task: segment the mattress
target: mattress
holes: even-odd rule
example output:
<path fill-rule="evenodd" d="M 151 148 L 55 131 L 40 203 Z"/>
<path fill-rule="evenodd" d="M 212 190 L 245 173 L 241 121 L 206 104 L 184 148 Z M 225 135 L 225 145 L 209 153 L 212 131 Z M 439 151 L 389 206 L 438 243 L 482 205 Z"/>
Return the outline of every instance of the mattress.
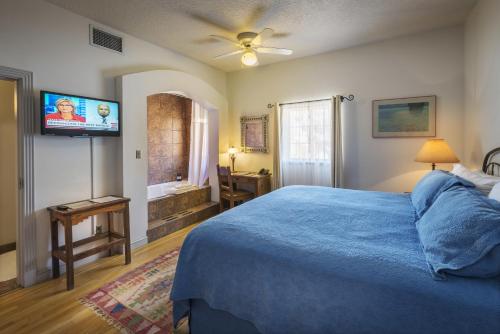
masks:
<path fill-rule="evenodd" d="M 472 279 L 450 276 L 444 281 L 435 281 L 429 272 L 415 226 L 416 215 L 408 194 L 363 191 L 304 186 L 293 186 L 283 188 L 227 211 L 201 224 L 188 235 L 181 250 L 171 297 L 174 302 L 174 322 L 191 313 L 191 300 L 203 300 L 211 309 L 223 311 L 252 324 L 260 333 L 500 333 L 500 279 Z"/>

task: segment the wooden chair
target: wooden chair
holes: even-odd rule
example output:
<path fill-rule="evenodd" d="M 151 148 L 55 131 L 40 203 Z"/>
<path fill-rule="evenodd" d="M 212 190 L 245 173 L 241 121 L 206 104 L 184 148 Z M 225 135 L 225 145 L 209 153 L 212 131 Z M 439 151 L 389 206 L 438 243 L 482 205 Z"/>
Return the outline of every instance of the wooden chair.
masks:
<path fill-rule="evenodd" d="M 217 164 L 217 170 L 219 183 L 220 205 L 220 212 L 224 211 L 223 199 L 229 201 L 229 208 L 233 208 L 236 202 L 240 202 L 252 199 L 254 198 L 254 194 L 248 191 L 235 189 L 234 183 L 232 181 L 231 175 L 231 171 L 230 167 L 221 167 Z"/>

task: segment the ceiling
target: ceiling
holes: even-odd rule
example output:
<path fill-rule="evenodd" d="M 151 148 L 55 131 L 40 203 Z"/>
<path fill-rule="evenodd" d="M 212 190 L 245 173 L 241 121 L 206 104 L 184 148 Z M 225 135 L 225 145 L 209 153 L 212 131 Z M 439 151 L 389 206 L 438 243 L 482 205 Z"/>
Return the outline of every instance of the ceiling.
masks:
<path fill-rule="evenodd" d="M 214 60 L 217 55 L 235 50 L 230 44 L 210 38 L 209 34 L 218 34 L 234 39 L 237 33 L 244 31 L 260 31 L 267 26 L 275 31 L 273 36 L 264 41 L 265 46 L 289 48 L 294 51 L 293 56 L 259 55 L 259 61 L 261 65 L 307 56 L 409 34 L 455 25 L 463 22 L 477 0 L 212 0 L 87 0 L 83 1 L 65 0 L 45 0 L 49 2 L 134 36 L 185 55 L 225 71 L 233 71 L 243 69 L 238 56 Z"/>

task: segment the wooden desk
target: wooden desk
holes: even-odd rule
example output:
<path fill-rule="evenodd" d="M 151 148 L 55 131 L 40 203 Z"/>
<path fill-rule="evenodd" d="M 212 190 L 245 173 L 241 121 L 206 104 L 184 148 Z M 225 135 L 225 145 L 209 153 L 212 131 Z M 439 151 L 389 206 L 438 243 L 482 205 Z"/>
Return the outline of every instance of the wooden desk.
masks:
<path fill-rule="evenodd" d="M 87 257 L 101 252 L 107 250 L 111 252 L 111 248 L 117 245 L 125 245 L 125 264 L 131 264 L 130 236 L 129 207 L 130 198 L 125 198 L 117 197 L 117 199 L 103 203 L 95 203 L 88 200 L 81 207 L 65 210 L 57 209 L 58 205 L 47 208 L 50 213 L 52 247 L 52 269 L 53 277 L 56 278 L 60 276 L 59 260 L 66 262 L 67 291 L 74 288 L 74 262 Z M 108 231 L 105 233 L 99 233 L 91 237 L 73 242 L 72 227 L 80 223 L 89 217 L 104 213 L 107 213 L 108 223 Z M 124 235 L 113 231 L 113 213 L 123 213 L 123 225 Z M 79 247 L 106 238 L 108 239 L 106 243 L 85 250 L 74 254 L 74 250 Z M 65 245 L 59 247 L 58 228 L 58 221 L 64 226 L 65 241 Z"/>
<path fill-rule="evenodd" d="M 271 191 L 271 174 L 265 175 L 261 175 L 257 173 L 253 172 L 245 172 L 240 171 L 236 172 L 232 172 L 231 176 L 233 183 L 235 183 L 239 189 L 244 189 L 250 191 L 254 193 L 256 197 L 263 195 Z M 251 185 L 252 189 L 248 189 L 247 185 Z"/>

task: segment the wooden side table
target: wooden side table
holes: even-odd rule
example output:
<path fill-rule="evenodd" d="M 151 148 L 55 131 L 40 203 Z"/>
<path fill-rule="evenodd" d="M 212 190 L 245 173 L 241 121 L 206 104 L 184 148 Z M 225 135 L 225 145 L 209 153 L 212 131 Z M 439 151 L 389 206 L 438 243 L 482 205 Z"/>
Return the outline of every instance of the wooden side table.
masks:
<path fill-rule="evenodd" d="M 74 262 L 106 250 L 111 251 L 112 247 L 119 245 L 125 245 L 125 264 L 131 264 L 130 233 L 129 210 L 130 198 L 117 197 L 115 196 L 108 201 L 100 203 L 92 202 L 91 200 L 76 202 L 80 205 L 69 204 L 54 206 L 47 208 L 50 213 L 52 248 L 52 267 L 53 279 L 60 276 L 59 260 L 66 262 L 67 291 L 74 288 Z M 105 233 L 98 233 L 91 237 L 76 241 L 73 241 L 72 226 L 80 223 L 89 217 L 104 213 L 107 213 L 108 223 L 108 231 Z M 123 213 L 123 234 L 113 231 L 113 213 Z M 75 249 L 79 247 L 103 239 L 107 239 L 106 243 L 76 253 Z M 65 245 L 59 247 L 58 228 L 58 221 L 64 226 Z M 69 209 L 62 209 L 65 205 Z"/>
<path fill-rule="evenodd" d="M 231 174 L 232 181 L 238 186 L 243 185 L 249 185 L 253 186 L 249 189 L 244 189 L 250 191 L 254 193 L 256 198 L 270 192 L 271 190 L 271 174 L 261 175 L 257 173 L 251 172 L 244 172 L 238 171 Z"/>

